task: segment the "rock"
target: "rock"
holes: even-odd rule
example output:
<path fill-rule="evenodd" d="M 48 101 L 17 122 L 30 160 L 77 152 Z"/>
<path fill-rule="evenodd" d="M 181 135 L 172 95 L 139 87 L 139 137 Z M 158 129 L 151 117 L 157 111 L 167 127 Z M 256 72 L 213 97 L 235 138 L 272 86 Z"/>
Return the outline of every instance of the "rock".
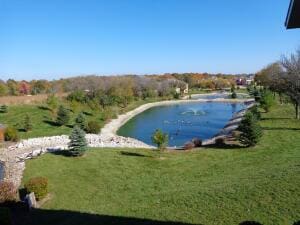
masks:
<path fill-rule="evenodd" d="M 25 200 L 27 202 L 29 209 L 36 208 L 37 208 L 37 203 L 34 192 L 30 192 L 32 193 L 26 195 Z"/>

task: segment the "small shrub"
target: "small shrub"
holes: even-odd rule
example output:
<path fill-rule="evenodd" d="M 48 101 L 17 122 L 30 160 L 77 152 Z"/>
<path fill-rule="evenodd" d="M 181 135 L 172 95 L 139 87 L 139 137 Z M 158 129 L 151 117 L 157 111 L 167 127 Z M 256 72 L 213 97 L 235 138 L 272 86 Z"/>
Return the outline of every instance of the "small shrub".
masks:
<path fill-rule="evenodd" d="M 247 146 L 254 146 L 257 144 L 261 137 L 262 133 L 262 129 L 258 123 L 257 119 L 256 118 L 251 112 L 247 112 L 245 116 L 241 122 L 238 129 L 241 133 L 239 139 L 240 143 L 241 143 Z"/>
<path fill-rule="evenodd" d="M 0 113 L 7 113 L 8 111 L 8 106 L 6 105 L 1 105 L 0 108 Z"/>
<path fill-rule="evenodd" d="M 76 125 L 78 126 L 83 130 L 85 129 L 86 125 L 85 117 L 83 113 L 84 112 L 80 112 L 76 118 L 75 121 Z"/>
<path fill-rule="evenodd" d="M 69 150 L 72 156 L 79 156 L 83 155 L 86 150 L 87 146 L 86 140 L 85 137 L 85 132 L 77 126 L 75 126 L 69 138 L 70 140 L 69 146 Z"/>
<path fill-rule="evenodd" d="M 168 134 L 162 132 L 161 130 L 157 129 L 152 136 L 152 142 L 157 145 L 158 149 L 165 149 L 168 144 Z"/>
<path fill-rule="evenodd" d="M 25 132 L 27 132 L 31 130 L 32 130 L 32 124 L 30 116 L 27 114 L 26 115 L 24 119 L 24 128 Z"/>
<path fill-rule="evenodd" d="M 15 128 L 11 127 L 7 127 L 5 130 L 4 135 L 5 141 L 11 141 L 15 142 L 19 140 L 19 136 L 17 130 Z"/>
<path fill-rule="evenodd" d="M 262 108 L 267 112 L 269 112 L 270 108 L 275 104 L 275 100 L 271 92 L 269 91 L 264 91 L 261 96 L 260 100 L 259 101 L 261 108 Z"/>
<path fill-rule="evenodd" d="M 221 137 L 220 137 L 215 140 L 215 144 L 216 146 L 220 146 L 220 147 L 225 145 L 225 139 Z"/>
<path fill-rule="evenodd" d="M 189 150 L 194 148 L 195 146 L 193 142 L 189 141 L 190 142 L 186 142 L 184 145 L 184 150 Z"/>
<path fill-rule="evenodd" d="M 65 107 L 61 105 L 58 110 L 57 115 L 56 123 L 60 126 L 68 124 L 68 123 L 70 119 L 70 114 L 69 110 L 65 108 Z"/>
<path fill-rule="evenodd" d="M 48 193 L 48 179 L 44 177 L 33 177 L 35 178 L 31 178 L 24 186 L 28 194 L 29 193 L 34 192 L 36 198 L 39 200 L 43 199 Z"/>
<path fill-rule="evenodd" d="M 193 143 L 195 147 L 201 147 L 202 145 L 202 140 L 198 138 L 194 138 L 192 139 L 192 143 Z"/>
<path fill-rule="evenodd" d="M 100 124 L 96 121 L 89 121 L 87 125 L 86 124 L 86 129 L 85 129 L 87 133 L 99 134 L 97 133 L 99 133 L 101 128 Z"/>
<path fill-rule="evenodd" d="M 4 181 L 0 181 L 0 203 L 3 203 L 12 202 L 16 201 L 17 191 L 13 183 L 11 182 Z"/>
<path fill-rule="evenodd" d="M 261 114 L 258 109 L 257 105 L 256 105 L 252 107 L 251 107 L 249 111 L 254 115 L 257 120 L 260 120 L 261 118 Z"/>
<path fill-rule="evenodd" d="M 12 217 L 10 209 L 7 207 L 0 207 L 0 224 L 3 225 L 10 225 L 14 224 L 12 222 Z"/>
<path fill-rule="evenodd" d="M 237 96 L 236 92 L 232 92 L 231 94 L 231 98 L 234 99 L 238 98 L 237 97 Z"/>

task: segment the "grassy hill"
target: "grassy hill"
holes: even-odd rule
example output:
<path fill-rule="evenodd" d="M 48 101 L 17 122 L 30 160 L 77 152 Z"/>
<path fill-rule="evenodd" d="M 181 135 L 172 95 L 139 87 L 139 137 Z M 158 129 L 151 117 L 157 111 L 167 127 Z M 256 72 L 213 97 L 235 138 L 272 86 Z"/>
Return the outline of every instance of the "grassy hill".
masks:
<path fill-rule="evenodd" d="M 187 152 L 168 152 L 160 153 L 147 150 L 119 149 L 91 149 L 83 158 L 69 158 L 61 155 L 47 154 L 34 160 L 27 161 L 23 182 L 34 176 L 45 176 L 49 178 L 50 186 L 50 199 L 43 204 L 42 209 L 32 211 L 30 218 L 20 218 L 20 224 L 136 224 L 217 224 L 236 225 L 247 220 L 253 220 L 258 221 L 266 225 L 271 224 L 291 225 L 300 219 L 300 122 L 293 119 L 293 112 L 292 107 L 284 105 L 275 107 L 270 113 L 264 114 L 261 124 L 264 128 L 264 135 L 259 145 L 253 148 L 221 149 L 204 149 Z"/>

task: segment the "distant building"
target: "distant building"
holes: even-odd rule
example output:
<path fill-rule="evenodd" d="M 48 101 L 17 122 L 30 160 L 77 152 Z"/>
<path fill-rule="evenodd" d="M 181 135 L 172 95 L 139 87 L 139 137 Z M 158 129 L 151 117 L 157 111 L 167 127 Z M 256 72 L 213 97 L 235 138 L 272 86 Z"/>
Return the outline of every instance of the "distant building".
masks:
<path fill-rule="evenodd" d="M 184 90 L 183 89 L 182 91 L 180 87 L 176 87 L 175 89 L 176 93 L 181 94 L 188 94 L 189 90 L 189 87 L 187 83 Z"/>
<path fill-rule="evenodd" d="M 290 3 L 286 19 L 285 24 L 285 25 L 287 29 L 300 28 L 300 0 L 290 0 Z"/>

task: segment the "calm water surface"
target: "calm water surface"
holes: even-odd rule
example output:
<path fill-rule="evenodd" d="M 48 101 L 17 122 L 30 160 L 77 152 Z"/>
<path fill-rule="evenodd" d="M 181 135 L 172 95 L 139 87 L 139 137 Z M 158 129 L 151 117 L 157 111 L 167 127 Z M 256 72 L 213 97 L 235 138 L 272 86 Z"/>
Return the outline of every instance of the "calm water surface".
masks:
<path fill-rule="evenodd" d="M 182 146 L 185 142 L 189 141 L 193 138 L 197 137 L 202 139 L 206 139 L 212 137 L 225 126 L 226 122 L 231 119 L 232 115 L 243 108 L 245 104 L 237 103 L 221 103 L 207 102 L 205 103 L 193 102 L 191 103 L 183 103 L 171 105 L 154 107 L 147 110 L 136 116 L 129 121 L 118 130 L 118 134 L 122 136 L 131 137 L 152 145 L 151 136 L 156 129 L 160 129 L 169 134 L 169 146 Z"/>

